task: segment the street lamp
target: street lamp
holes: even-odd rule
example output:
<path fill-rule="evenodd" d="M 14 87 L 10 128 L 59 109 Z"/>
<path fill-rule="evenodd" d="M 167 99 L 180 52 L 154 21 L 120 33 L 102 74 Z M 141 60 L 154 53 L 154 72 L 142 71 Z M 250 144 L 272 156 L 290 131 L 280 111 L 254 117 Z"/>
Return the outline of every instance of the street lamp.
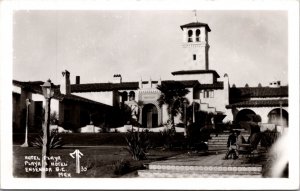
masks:
<path fill-rule="evenodd" d="M 30 99 L 27 98 L 26 101 L 26 120 L 25 135 L 25 142 L 20 146 L 23 147 L 28 147 L 28 118 L 29 106 L 31 102 L 30 103 Z"/>
<path fill-rule="evenodd" d="M 43 138 L 42 157 L 41 178 L 45 178 L 46 176 L 46 168 L 47 164 L 46 161 L 50 151 L 49 145 L 50 127 L 50 101 L 54 94 L 54 85 L 52 84 L 50 78 L 49 80 L 42 85 L 41 85 L 46 104 L 45 105 L 45 120 L 43 126 Z"/>

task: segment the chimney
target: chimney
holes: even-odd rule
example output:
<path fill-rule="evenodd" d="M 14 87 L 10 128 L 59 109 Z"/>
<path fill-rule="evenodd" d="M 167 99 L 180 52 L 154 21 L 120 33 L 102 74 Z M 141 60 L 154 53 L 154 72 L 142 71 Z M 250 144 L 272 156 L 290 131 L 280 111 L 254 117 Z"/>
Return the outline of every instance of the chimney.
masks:
<path fill-rule="evenodd" d="M 66 70 L 62 72 L 62 75 L 64 79 L 62 83 L 61 84 L 61 93 L 64 94 L 69 94 L 71 93 L 70 78 L 70 72 Z"/>
<path fill-rule="evenodd" d="M 276 87 L 280 87 L 281 83 L 280 81 L 274 81 L 269 83 L 269 87 L 276 88 Z"/>
<path fill-rule="evenodd" d="M 122 83 L 122 75 L 120 74 L 114 74 L 113 77 L 114 81 L 113 79 L 113 83 Z"/>
<path fill-rule="evenodd" d="M 76 84 L 80 84 L 80 76 L 76 76 Z"/>

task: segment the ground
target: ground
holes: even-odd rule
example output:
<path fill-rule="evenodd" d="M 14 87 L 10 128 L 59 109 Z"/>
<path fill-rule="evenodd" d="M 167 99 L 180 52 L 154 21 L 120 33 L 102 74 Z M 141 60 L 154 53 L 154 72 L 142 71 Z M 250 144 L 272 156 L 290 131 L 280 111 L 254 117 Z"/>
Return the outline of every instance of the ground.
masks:
<path fill-rule="evenodd" d="M 50 158 L 50 162 L 53 162 L 51 168 L 52 172 L 47 173 L 47 177 L 82 177 L 103 178 L 126 177 L 134 177 L 137 169 L 142 169 L 144 165 L 154 161 L 161 160 L 175 155 L 182 154 L 183 151 L 164 151 L 160 149 L 150 149 L 146 160 L 138 161 L 134 161 L 131 157 L 125 146 L 98 146 L 96 147 L 68 147 L 57 149 L 52 149 L 49 154 L 55 158 Z M 41 161 L 41 150 L 33 147 L 24 148 L 19 146 L 13 146 L 13 152 L 14 158 L 13 163 L 14 167 L 13 174 L 14 177 L 40 177 L 40 172 L 25 172 L 34 170 L 36 165 Z M 69 153 L 73 153 L 77 148 L 83 155 L 80 159 L 80 166 L 81 172 L 76 174 L 76 159 L 71 157 Z M 114 172 L 116 168 L 125 162 L 128 162 L 129 166 L 126 171 L 126 174 L 116 175 Z"/>

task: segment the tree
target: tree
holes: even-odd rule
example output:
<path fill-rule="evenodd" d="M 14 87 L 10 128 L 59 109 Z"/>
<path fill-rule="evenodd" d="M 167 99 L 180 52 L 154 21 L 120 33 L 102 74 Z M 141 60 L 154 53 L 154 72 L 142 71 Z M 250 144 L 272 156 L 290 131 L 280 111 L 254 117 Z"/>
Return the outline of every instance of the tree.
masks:
<path fill-rule="evenodd" d="M 157 85 L 157 89 L 161 91 L 161 94 L 159 98 L 158 97 L 158 102 L 160 107 L 165 104 L 167 105 L 167 110 L 169 119 L 167 120 L 169 121 L 171 125 L 171 129 L 175 131 L 175 126 L 174 117 L 178 115 L 179 114 L 183 114 L 184 102 L 184 100 L 188 101 L 186 97 L 185 97 L 189 92 L 182 83 L 174 81 L 171 81 L 166 83 L 166 82 L 161 85 Z"/>

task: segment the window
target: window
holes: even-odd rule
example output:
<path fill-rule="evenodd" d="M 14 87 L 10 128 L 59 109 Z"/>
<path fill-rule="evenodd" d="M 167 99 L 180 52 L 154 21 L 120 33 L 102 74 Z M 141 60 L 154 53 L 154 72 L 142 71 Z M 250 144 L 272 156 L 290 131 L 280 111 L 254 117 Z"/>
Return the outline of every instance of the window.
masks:
<path fill-rule="evenodd" d="M 193 60 L 196 60 L 196 54 L 193 54 Z"/>
<path fill-rule="evenodd" d="M 189 30 L 188 33 L 188 42 L 193 42 L 192 35 L 193 35 L 193 31 L 191 30 Z"/>
<path fill-rule="evenodd" d="M 130 91 L 129 94 L 129 100 L 135 100 L 135 92 L 134 91 Z"/>
<path fill-rule="evenodd" d="M 196 42 L 199 42 L 200 40 L 200 30 L 198 28 L 196 31 Z"/>
<path fill-rule="evenodd" d="M 213 98 L 214 96 L 214 91 L 212 90 L 205 90 L 203 93 L 203 97 L 206 98 Z"/>

